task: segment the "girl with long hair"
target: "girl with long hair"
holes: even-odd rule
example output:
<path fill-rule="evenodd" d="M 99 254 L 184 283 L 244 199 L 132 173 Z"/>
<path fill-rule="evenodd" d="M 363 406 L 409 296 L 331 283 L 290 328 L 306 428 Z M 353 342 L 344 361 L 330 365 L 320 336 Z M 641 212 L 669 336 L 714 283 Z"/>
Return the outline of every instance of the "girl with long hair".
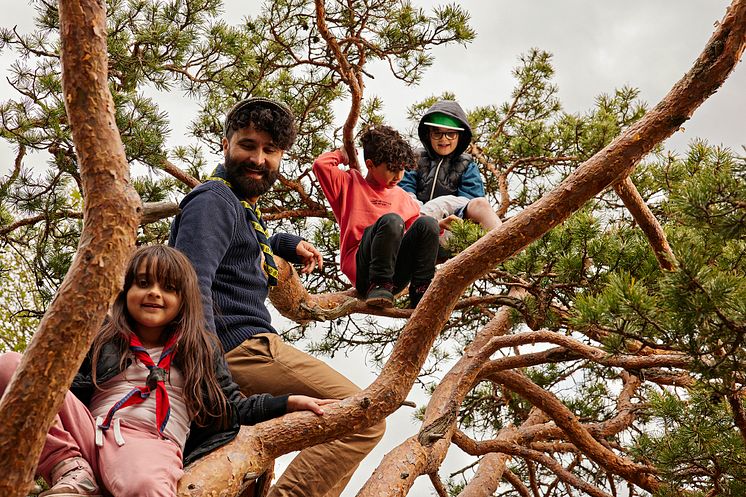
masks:
<path fill-rule="evenodd" d="M 123 288 L 112 305 L 110 314 L 95 339 L 47 436 L 37 471 L 52 486 L 39 497 L 102 496 L 174 496 L 185 465 L 232 440 L 242 425 L 254 424 L 296 410 L 310 410 L 319 415 L 323 414 L 321 406 L 334 401 L 295 395 L 275 397 L 265 393 L 244 398 L 229 374 L 217 337 L 206 329 L 197 277 L 188 259 L 178 251 L 166 246 L 155 245 L 140 248 L 133 254 L 127 269 Z M 20 360 L 20 354 L 8 353 L 0 356 L 0 392 L 4 392 Z"/>

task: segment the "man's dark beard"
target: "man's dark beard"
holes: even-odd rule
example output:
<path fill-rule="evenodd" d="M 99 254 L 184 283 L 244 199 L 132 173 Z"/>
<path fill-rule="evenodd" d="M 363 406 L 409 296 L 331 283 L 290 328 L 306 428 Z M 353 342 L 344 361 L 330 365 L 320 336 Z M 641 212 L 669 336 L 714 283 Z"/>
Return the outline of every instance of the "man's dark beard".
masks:
<path fill-rule="evenodd" d="M 226 153 L 224 165 L 226 172 L 227 179 L 236 193 L 243 199 L 247 199 L 260 196 L 270 190 L 272 186 L 279 177 L 279 170 L 271 170 L 266 167 L 261 167 L 249 161 L 238 162 L 234 160 Z M 260 171 L 262 175 L 261 179 L 255 179 L 246 176 L 247 170 L 256 171 Z"/>

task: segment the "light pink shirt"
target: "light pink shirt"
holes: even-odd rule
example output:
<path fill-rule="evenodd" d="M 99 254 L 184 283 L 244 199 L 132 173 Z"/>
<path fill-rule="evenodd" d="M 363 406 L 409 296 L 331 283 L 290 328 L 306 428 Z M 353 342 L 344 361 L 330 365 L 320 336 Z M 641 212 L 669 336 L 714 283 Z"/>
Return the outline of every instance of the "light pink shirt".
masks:
<path fill-rule="evenodd" d="M 112 406 L 120 400 L 135 387 L 144 386 L 149 372 L 148 368 L 134 358 L 133 363 L 126 369 L 106 382 L 99 385 L 92 398 L 90 406 L 90 411 L 94 418 L 99 416 L 105 418 Z M 165 436 L 176 443 L 183 449 L 189 433 L 190 420 L 183 396 L 183 376 L 177 367 L 172 366 L 165 384 L 170 404 L 170 416 L 164 431 Z M 140 404 L 122 408 L 114 414 L 114 419 L 118 418 L 123 422 L 134 421 L 137 426 L 151 426 L 156 431 L 155 393 L 151 393 L 150 397 Z M 162 348 L 146 348 L 148 353 L 156 364 L 159 360 Z"/>

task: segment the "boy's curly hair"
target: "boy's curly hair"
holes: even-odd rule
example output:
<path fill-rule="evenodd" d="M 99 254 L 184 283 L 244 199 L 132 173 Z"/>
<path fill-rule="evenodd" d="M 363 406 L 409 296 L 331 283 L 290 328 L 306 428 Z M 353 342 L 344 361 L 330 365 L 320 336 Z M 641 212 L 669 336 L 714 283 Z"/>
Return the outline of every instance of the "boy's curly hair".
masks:
<path fill-rule="evenodd" d="M 284 150 L 288 150 L 293 144 L 297 134 L 297 130 L 293 116 L 289 109 L 280 108 L 278 104 L 268 103 L 260 101 L 254 101 L 249 104 L 238 108 L 228 116 L 225 133 L 226 138 L 230 138 L 236 130 L 251 126 L 258 131 L 265 131 L 270 135 L 275 145 Z"/>
<path fill-rule="evenodd" d="M 365 159 L 370 159 L 374 165 L 386 164 L 389 171 L 395 172 L 400 171 L 414 164 L 415 160 L 414 153 L 409 143 L 394 129 L 388 126 L 382 125 L 379 126 L 369 127 L 364 130 L 360 138 L 364 153 Z"/>

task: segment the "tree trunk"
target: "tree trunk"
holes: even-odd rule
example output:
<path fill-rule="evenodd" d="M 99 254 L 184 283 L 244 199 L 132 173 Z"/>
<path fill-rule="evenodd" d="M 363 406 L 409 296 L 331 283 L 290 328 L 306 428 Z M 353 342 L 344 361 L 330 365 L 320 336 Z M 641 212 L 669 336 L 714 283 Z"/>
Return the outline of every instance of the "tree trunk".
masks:
<path fill-rule="evenodd" d="M 84 225 L 75 258 L 55 298 L 45 314 L 0 405 L 0 458 L 3 462 L 0 480 L 0 495 L 21 497 L 27 494 L 47 432 L 62 402 L 69 385 L 107 311 L 113 295 L 120 288 L 126 262 L 133 247 L 141 208 L 140 199 L 129 183 L 129 173 L 122 143 L 114 120 L 114 104 L 107 85 L 107 47 L 104 3 L 91 0 L 62 0 L 59 7 L 61 40 L 63 87 L 66 108 L 80 165 L 80 173 L 85 201 Z"/>

